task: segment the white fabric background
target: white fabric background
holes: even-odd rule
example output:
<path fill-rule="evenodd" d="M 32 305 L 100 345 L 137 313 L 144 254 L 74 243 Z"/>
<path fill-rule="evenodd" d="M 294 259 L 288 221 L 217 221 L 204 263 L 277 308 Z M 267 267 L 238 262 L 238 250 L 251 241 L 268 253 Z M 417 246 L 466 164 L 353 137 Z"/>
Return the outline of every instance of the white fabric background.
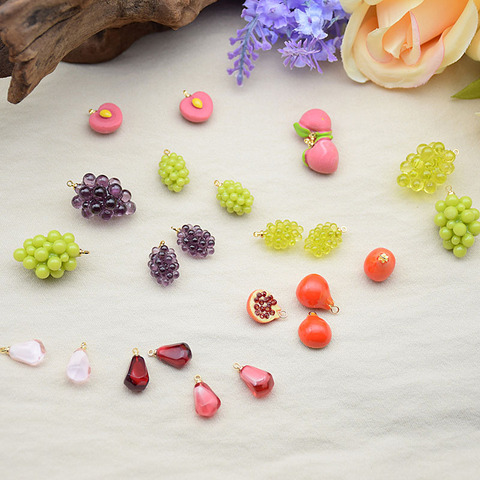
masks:
<path fill-rule="evenodd" d="M 36 369 L 0 357 L 0 464 L 3 475 L 13 479 L 209 478 L 214 479 L 473 479 L 479 475 L 479 290 L 480 246 L 476 245 L 460 260 L 444 250 L 433 223 L 434 203 L 445 195 L 415 194 L 395 185 L 400 162 L 422 142 L 440 141 L 461 152 L 449 182 L 458 194 L 471 196 L 477 209 L 480 204 L 478 156 L 479 101 L 455 101 L 449 96 L 478 77 L 479 65 L 465 58 L 418 90 L 388 91 L 372 84 L 358 85 L 347 78 L 340 63 L 326 66 L 324 74 L 283 68 L 278 53 L 263 53 L 251 80 L 241 89 L 226 75 L 228 39 L 242 24 L 239 5 L 221 4 L 207 8 L 193 24 L 180 30 L 145 37 L 113 62 L 93 66 L 61 64 L 23 103 L 14 106 L 5 102 L 9 79 L 0 80 L 2 235 L 0 255 L 1 324 L 0 342 L 3 346 L 38 337 L 47 345 L 47 360 Z M 59 281 L 41 281 L 14 261 L 11 254 L 27 237 L 54 229 L 74 232 L 81 247 L 92 252 L 79 260 L 79 268 Z M 136 215 L 107 223 L 85 220 L 69 205 L 73 193 L 64 183 L 70 179 L 78 182 L 87 171 L 116 176 L 131 190 L 138 209 Z M 174 247 L 176 234 L 169 228 L 190 222 L 208 228 L 218 240 L 216 254 L 202 262 L 179 253 L 181 277 L 171 288 L 162 289 L 150 278 L 146 264 L 150 249 L 162 239 Z M 333 221 L 349 229 L 340 248 L 321 260 L 305 254 L 302 244 L 287 252 L 272 252 L 251 234 L 271 220 L 293 218 L 308 230 L 320 222 Z M 309 350 L 300 343 L 296 330 L 309 311 L 295 300 L 296 284 L 313 271 L 324 276 L 341 311 L 337 316 L 322 312 L 334 331 L 332 343 L 324 350 Z M 332 118 L 334 139 L 340 154 L 340 169 L 332 176 L 317 175 L 302 165 L 303 143 L 291 126 L 309 108 L 324 108 Z M 215 200 L 214 180 L 238 179 L 256 196 L 252 213 L 244 217 L 229 216 Z M 160 182 L 156 167 L 165 147 L 185 156 L 192 181 L 181 194 L 170 193 Z M 271 290 L 289 317 L 266 326 L 255 324 L 245 312 L 246 297 L 257 287 Z M 177 112 L 183 89 L 208 91 L 214 102 L 214 116 L 204 125 L 188 124 Z M 124 112 L 124 124 L 115 135 L 99 136 L 88 128 L 88 109 L 107 101 L 117 103 Z M 362 272 L 366 253 L 381 245 L 394 251 L 398 268 L 385 284 L 371 283 Z M 251 396 L 232 365 L 235 361 L 271 371 L 276 383 L 271 396 L 258 400 Z M 182 340 L 190 344 L 194 359 L 180 372 L 146 356 L 148 349 Z M 217 416 L 206 420 L 195 415 L 192 394 L 194 374 L 200 374 L 223 401 Z M 122 385 L 135 346 L 146 357 L 151 383 L 142 394 L 134 395 Z M 75 387 L 64 377 L 68 358 L 86 340 L 92 367 L 90 383 Z"/>

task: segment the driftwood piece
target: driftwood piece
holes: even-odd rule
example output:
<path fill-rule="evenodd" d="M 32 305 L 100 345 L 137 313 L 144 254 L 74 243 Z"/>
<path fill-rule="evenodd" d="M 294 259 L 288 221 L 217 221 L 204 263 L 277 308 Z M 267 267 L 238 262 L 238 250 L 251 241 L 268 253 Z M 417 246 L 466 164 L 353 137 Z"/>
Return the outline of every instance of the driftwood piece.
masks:
<path fill-rule="evenodd" d="M 0 76 L 12 76 L 7 99 L 13 103 L 19 103 L 37 86 L 41 79 L 53 71 L 62 59 L 72 62 L 91 63 L 109 60 L 128 48 L 134 41 L 142 36 L 166 27 L 176 29 L 193 21 L 202 9 L 217 0 L 0 0 L 0 44 Z M 6 47 L 9 53 L 7 60 Z"/>

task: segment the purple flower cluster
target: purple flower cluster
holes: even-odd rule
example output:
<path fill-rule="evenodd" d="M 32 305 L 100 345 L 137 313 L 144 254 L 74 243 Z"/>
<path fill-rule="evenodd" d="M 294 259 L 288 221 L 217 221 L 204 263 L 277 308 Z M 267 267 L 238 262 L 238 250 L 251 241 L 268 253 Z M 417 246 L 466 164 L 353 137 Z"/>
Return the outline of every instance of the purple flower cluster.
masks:
<path fill-rule="evenodd" d="M 245 77 L 248 78 L 254 67 L 254 61 L 258 59 L 258 51 L 271 49 L 278 39 L 284 40 L 284 47 L 278 50 L 284 59 L 284 65 L 291 68 L 307 66 L 322 73 L 319 62 L 327 61 L 332 62 L 337 60 L 335 53 L 340 48 L 345 27 L 349 17 L 343 10 L 338 0 L 245 0 L 244 9 L 241 15 L 247 23 L 245 27 L 237 31 L 237 37 L 229 39 L 232 45 L 238 44 L 237 48 L 229 54 L 229 59 L 234 60 L 233 68 L 227 70 L 230 75 L 235 75 L 238 85 L 242 85 Z"/>

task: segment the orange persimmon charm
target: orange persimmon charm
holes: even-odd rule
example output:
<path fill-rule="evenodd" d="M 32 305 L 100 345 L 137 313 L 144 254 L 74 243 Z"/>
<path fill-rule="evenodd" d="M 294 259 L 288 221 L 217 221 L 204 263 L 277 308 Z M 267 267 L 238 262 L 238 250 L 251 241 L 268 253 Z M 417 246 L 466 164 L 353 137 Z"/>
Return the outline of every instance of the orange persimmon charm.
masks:
<path fill-rule="evenodd" d="M 364 270 L 366 275 L 372 280 L 376 282 L 382 282 L 388 278 L 394 270 L 396 261 L 394 255 L 390 250 L 383 248 L 377 248 L 370 252 L 367 256 L 364 263 Z"/>

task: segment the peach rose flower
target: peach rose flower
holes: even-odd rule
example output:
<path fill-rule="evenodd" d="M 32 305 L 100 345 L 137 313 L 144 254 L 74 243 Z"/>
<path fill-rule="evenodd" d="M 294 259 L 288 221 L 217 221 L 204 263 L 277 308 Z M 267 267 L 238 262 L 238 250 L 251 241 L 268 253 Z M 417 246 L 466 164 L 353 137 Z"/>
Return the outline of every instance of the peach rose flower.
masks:
<path fill-rule="evenodd" d="M 475 1 L 480 4 L 480 0 L 339 0 L 345 11 L 352 13 L 346 29 L 342 47 L 343 66 L 349 77 L 358 82 L 372 81 L 387 88 L 405 88 L 416 87 L 426 83 L 434 74 L 440 73 L 449 65 L 455 62 L 465 53 L 477 30 L 478 18 L 478 9 Z"/>

